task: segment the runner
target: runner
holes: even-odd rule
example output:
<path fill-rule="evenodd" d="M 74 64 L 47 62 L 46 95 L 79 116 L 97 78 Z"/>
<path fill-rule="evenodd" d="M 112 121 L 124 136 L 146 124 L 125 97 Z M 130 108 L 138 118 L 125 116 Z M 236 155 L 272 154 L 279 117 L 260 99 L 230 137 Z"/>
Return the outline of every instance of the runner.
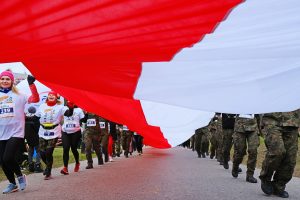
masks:
<path fill-rule="evenodd" d="M 77 150 L 77 148 L 79 144 L 81 136 L 81 129 L 80 124 L 81 126 L 81 121 L 85 116 L 82 110 L 76 106 L 74 106 L 72 102 L 68 101 L 69 108 L 70 107 L 74 107 L 73 115 L 69 117 L 65 116 L 64 117 L 64 123 L 62 129 L 62 134 L 63 154 L 64 167 L 61 171 L 61 174 L 67 175 L 69 174 L 68 169 L 69 154 L 70 146 L 76 162 L 74 170 L 74 172 L 78 172 L 79 170 L 80 165 L 79 160 L 79 154 Z"/>
<path fill-rule="evenodd" d="M 24 112 L 25 104 L 28 102 L 39 102 L 39 96 L 36 88 L 34 84 L 35 78 L 29 75 L 27 78 L 31 92 L 32 92 L 32 96 L 28 98 L 24 95 L 18 92 L 18 91 L 14 85 L 14 75 L 9 71 L 5 71 L 0 74 L 0 163 L 5 174 L 9 182 L 8 186 L 3 190 L 3 194 L 5 194 L 13 192 L 18 191 L 18 186 L 16 185 L 15 176 L 16 174 L 19 184 L 19 189 L 24 190 L 27 184 L 25 175 L 22 174 L 20 167 L 16 161 L 15 157 L 21 146 L 24 142 L 25 116 Z"/>
<path fill-rule="evenodd" d="M 73 116 L 73 108 L 71 104 L 67 105 L 70 107 L 63 106 L 61 102 L 58 98 L 58 94 L 52 90 L 48 95 L 47 99 L 45 103 L 41 104 L 36 115 L 40 118 L 40 123 L 41 125 L 39 131 L 39 136 L 40 154 L 42 159 L 46 166 L 44 173 L 45 177 L 44 179 L 47 180 L 51 179 L 51 173 L 53 161 L 53 152 L 57 142 L 58 138 L 61 137 L 61 123 L 64 116 Z"/>

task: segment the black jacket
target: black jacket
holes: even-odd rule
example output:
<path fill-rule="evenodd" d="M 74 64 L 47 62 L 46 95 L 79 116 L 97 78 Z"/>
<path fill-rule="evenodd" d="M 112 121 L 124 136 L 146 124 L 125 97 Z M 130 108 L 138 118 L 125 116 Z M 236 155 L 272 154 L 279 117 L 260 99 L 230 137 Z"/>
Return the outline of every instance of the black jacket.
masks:
<path fill-rule="evenodd" d="M 225 129 L 234 129 L 235 120 L 236 116 L 236 114 L 230 114 L 222 113 L 222 128 Z"/>

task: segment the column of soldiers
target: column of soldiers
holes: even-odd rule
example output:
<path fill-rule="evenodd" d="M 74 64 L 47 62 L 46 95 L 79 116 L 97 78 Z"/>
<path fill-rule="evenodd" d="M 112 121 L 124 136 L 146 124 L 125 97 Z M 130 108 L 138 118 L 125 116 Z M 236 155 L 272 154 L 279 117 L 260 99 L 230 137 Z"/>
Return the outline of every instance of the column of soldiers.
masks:
<path fill-rule="evenodd" d="M 91 113 L 86 113 L 85 118 L 83 121 L 86 124 L 84 134 L 85 152 L 87 160 L 87 164 L 86 169 L 89 169 L 93 168 L 92 150 L 94 150 L 97 156 L 98 160 L 98 165 L 103 165 L 104 163 L 109 161 L 108 146 L 109 134 L 111 134 L 113 138 L 113 148 L 112 146 L 113 154 L 112 152 L 113 157 L 120 157 L 120 156 L 124 150 L 124 155 L 127 159 L 129 156 L 129 154 L 132 154 L 133 148 L 133 135 L 135 134 L 124 125 L 118 125 L 107 120 L 95 114 Z M 142 152 L 139 148 L 140 155 Z M 142 144 L 138 145 L 142 147 Z M 109 128 L 112 127 L 112 130 Z"/>
<path fill-rule="evenodd" d="M 257 183 L 257 179 L 254 176 L 257 160 L 258 148 L 260 144 L 260 136 L 263 136 L 267 150 L 260 174 L 261 186 L 262 191 L 268 195 L 275 195 L 284 198 L 288 198 L 289 194 L 285 189 L 287 183 L 291 180 L 296 164 L 296 160 L 298 148 L 298 138 L 299 134 L 298 130 L 300 125 L 300 109 L 292 112 L 284 112 L 270 113 L 258 115 L 251 114 L 241 115 L 221 113 L 216 113 L 214 117 L 211 121 L 208 126 L 195 130 L 195 134 L 190 139 L 190 148 L 196 151 L 199 158 L 206 158 L 210 142 L 210 159 L 215 158 L 225 169 L 229 169 L 230 153 L 233 145 L 234 152 L 232 162 L 232 175 L 235 179 L 242 171 L 239 166 L 242 162 L 244 157 L 248 154 L 246 177 L 246 181 L 250 183 Z"/>

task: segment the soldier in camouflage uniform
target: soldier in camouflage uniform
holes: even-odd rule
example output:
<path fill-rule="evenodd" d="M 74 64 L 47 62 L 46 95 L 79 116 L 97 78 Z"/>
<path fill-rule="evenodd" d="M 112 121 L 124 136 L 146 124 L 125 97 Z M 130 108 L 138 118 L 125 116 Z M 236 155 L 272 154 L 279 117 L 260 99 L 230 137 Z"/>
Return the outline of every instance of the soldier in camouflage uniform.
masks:
<path fill-rule="evenodd" d="M 195 131 L 194 137 L 195 135 L 195 149 L 197 153 L 199 159 L 200 157 L 201 159 L 201 141 L 203 133 L 202 134 L 201 128 L 197 129 Z"/>
<path fill-rule="evenodd" d="M 208 142 L 209 144 L 208 138 L 209 130 L 207 126 L 206 127 L 200 128 L 195 131 L 195 149 L 197 153 L 199 158 L 201 158 L 201 155 L 204 159 L 206 156 L 205 154 L 208 148 Z"/>
<path fill-rule="evenodd" d="M 213 118 L 210 123 L 209 126 L 209 130 L 211 134 L 210 143 L 210 157 L 212 160 L 215 156 L 218 157 L 217 150 L 218 146 L 217 139 L 217 119 L 215 118 Z"/>
<path fill-rule="evenodd" d="M 216 135 L 215 135 L 217 142 L 217 151 L 216 155 L 217 157 L 217 161 L 220 162 L 220 165 L 223 165 L 223 140 L 222 123 L 222 119 L 220 113 L 217 113 L 215 116 L 217 121 L 216 122 Z"/>
<path fill-rule="evenodd" d="M 232 176 L 236 178 L 238 177 L 239 169 L 239 165 L 243 162 L 243 158 L 246 154 L 246 150 L 248 146 L 248 151 L 247 172 L 246 181 L 252 183 L 257 183 L 257 179 L 253 177 L 256 165 L 257 159 L 257 150 L 259 146 L 259 136 L 258 123 L 257 119 L 258 115 L 239 115 L 236 119 L 234 129 L 233 139 L 234 145 L 233 167 L 232 168 Z"/>
<path fill-rule="evenodd" d="M 109 161 L 108 148 L 109 132 L 108 127 L 109 129 L 109 121 L 101 117 L 99 117 L 99 120 L 101 132 L 100 144 L 102 149 L 103 155 L 104 153 L 104 159 L 105 157 L 104 161 L 107 162 Z M 102 158 L 102 155 L 101 156 Z"/>
<path fill-rule="evenodd" d="M 203 134 L 201 144 L 202 147 L 201 149 L 202 157 L 206 158 L 204 157 L 207 157 L 204 155 L 207 155 L 208 157 L 209 153 L 209 147 L 210 135 L 209 126 L 205 126 L 207 127 L 203 127 L 204 136 Z"/>
<path fill-rule="evenodd" d="M 123 125 L 122 136 L 122 147 L 124 151 L 124 155 L 127 159 L 128 158 L 129 150 L 131 141 L 133 136 L 133 132 L 128 129 L 127 126 Z"/>
<path fill-rule="evenodd" d="M 193 152 L 194 150 L 195 152 L 195 133 L 190 139 L 190 146 Z"/>
<path fill-rule="evenodd" d="M 223 145 L 223 165 L 225 169 L 229 169 L 229 165 L 228 163 L 230 159 L 230 152 L 232 147 L 233 141 L 234 126 L 236 114 L 230 114 L 222 113 L 222 119 Z"/>
<path fill-rule="evenodd" d="M 296 164 L 296 160 L 298 148 L 298 132 L 299 124 L 300 110 L 289 112 L 281 112 L 264 114 L 262 118 L 263 131 L 265 135 L 265 143 L 267 150 L 260 175 L 261 183 L 261 187 L 262 191 L 268 195 L 274 194 L 284 198 L 288 198 L 289 194 L 285 190 L 286 184 L 291 180 L 294 170 Z"/>
<path fill-rule="evenodd" d="M 121 142 L 122 136 L 121 138 L 122 129 L 122 125 L 117 125 L 116 130 L 116 139 L 114 143 L 115 154 L 117 157 L 121 157 L 120 156 L 122 152 L 121 146 Z"/>
<path fill-rule="evenodd" d="M 94 149 L 98 159 L 98 165 L 102 165 L 103 164 L 102 151 L 100 143 L 102 138 L 100 126 L 100 122 L 102 118 L 92 113 L 86 113 L 86 115 L 83 121 L 84 122 L 86 123 L 86 127 L 84 135 L 85 149 L 87 161 L 87 165 L 86 169 L 90 169 L 93 168 L 92 149 L 93 146 L 93 150 Z"/>

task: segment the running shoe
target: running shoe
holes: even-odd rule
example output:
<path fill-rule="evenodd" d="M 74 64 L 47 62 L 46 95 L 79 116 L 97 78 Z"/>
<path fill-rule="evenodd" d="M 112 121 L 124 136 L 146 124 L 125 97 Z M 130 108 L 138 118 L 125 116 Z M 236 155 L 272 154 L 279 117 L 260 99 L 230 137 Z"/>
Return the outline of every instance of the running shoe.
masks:
<path fill-rule="evenodd" d="M 18 186 L 12 183 L 9 183 L 7 187 L 8 188 L 6 188 L 3 190 L 3 194 L 7 194 L 18 191 Z"/>
<path fill-rule="evenodd" d="M 80 163 L 76 163 L 78 164 L 75 164 L 74 172 L 78 172 L 80 167 Z"/>
<path fill-rule="evenodd" d="M 69 175 L 68 168 L 67 167 L 63 167 L 63 169 L 59 172 L 64 175 Z"/>
<path fill-rule="evenodd" d="M 20 189 L 23 190 L 26 188 L 27 184 L 26 176 L 24 173 L 24 175 L 17 177 L 19 184 Z"/>

